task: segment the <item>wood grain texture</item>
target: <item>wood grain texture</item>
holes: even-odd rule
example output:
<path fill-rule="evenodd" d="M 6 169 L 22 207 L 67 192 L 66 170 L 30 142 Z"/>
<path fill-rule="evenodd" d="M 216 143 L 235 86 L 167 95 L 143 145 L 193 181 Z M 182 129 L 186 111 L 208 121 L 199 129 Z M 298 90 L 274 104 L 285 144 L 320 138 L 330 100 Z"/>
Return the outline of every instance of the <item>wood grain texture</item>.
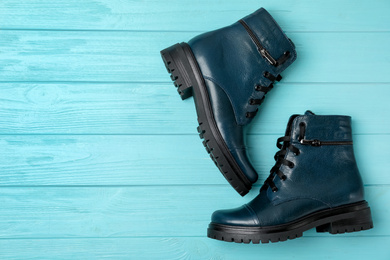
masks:
<path fill-rule="evenodd" d="M 116 0 L 87 0 L 79 1 L 75 0 L 61 1 L 43 0 L 25 1 L 1 0 L 0 5 L 0 28 L 17 29 L 21 28 L 36 29 L 87 30 L 129 30 L 202 31 L 215 29 L 232 23 L 261 7 L 265 7 L 275 18 L 285 31 L 305 31 L 309 32 L 328 31 L 389 31 L 390 18 L 388 12 L 390 5 L 389 1 L 385 0 L 370 1 L 366 0 L 358 0 L 353 2 L 333 0 L 323 1 L 314 1 L 306 0 L 296 1 L 248 0 L 244 2 L 224 1 L 213 1 L 201 0 L 187 3 L 179 0 L 164 1 L 152 0 L 145 1 L 137 0 L 130 1 Z"/>
<path fill-rule="evenodd" d="M 163 186 L 123 187 L 20 187 L 0 188 L 0 238 L 4 239 L 29 238 L 76 238 L 107 237 L 111 238 L 136 237 L 205 236 L 207 227 L 210 221 L 211 214 L 218 209 L 238 207 L 247 202 L 258 194 L 258 189 L 244 198 L 237 196 L 229 186 L 208 185 L 173 186 L 165 185 Z M 366 197 L 371 207 L 375 228 L 367 231 L 339 235 L 343 237 L 354 237 L 387 236 L 390 225 L 388 218 L 390 211 L 389 203 L 390 193 L 389 185 L 365 186 Z M 311 236 L 327 237 L 331 234 L 316 233 L 314 229 L 304 233 Z"/>
<path fill-rule="evenodd" d="M 0 0 L 0 259 L 264 259 L 390 259 L 390 225 L 388 219 L 390 213 L 389 136 L 390 54 L 387 50 L 390 43 L 390 0 L 326 1 L 250 0 L 244 1 L 116 0 L 72 0 L 64 1 L 42 0 Z M 307 108 L 319 114 L 343 114 L 352 115 L 356 157 L 365 185 L 366 197 L 371 206 L 375 228 L 369 231 L 335 236 L 308 231 L 300 239 L 268 245 L 250 245 L 225 243 L 205 238 L 206 230 L 212 212 L 217 209 L 235 207 L 246 203 L 255 196 L 273 164 L 276 137 L 282 136 L 290 114 L 302 114 Z M 284 79 L 269 94 L 249 130 L 249 151 L 261 178 L 245 198 L 239 197 L 224 179 L 207 155 L 196 132 L 196 115 L 192 99 L 181 102 L 160 59 L 159 51 L 175 43 L 188 40 L 202 32 L 228 25 L 261 7 L 266 7 L 297 46 L 298 59 L 283 75 Z"/>
<path fill-rule="evenodd" d="M 169 82 L 170 80 L 162 61 L 159 52 L 166 47 L 181 41 L 187 41 L 198 33 L 182 32 L 116 32 L 48 31 L 0 31 L 0 46 L 3 46 L 0 58 L 0 81 L 57 81 L 120 82 Z M 390 63 L 390 52 L 385 51 L 390 44 L 390 32 L 364 33 L 289 33 L 288 35 L 294 42 L 297 48 L 298 56 L 297 61 L 282 74 L 285 78 L 282 82 L 315 83 L 321 82 L 364 83 L 377 83 L 390 82 L 390 75 L 387 69 Z M 369 45 L 369 53 L 362 58 L 361 54 L 366 53 Z M 372 68 L 374 73 L 370 73 L 368 68 Z"/>
<path fill-rule="evenodd" d="M 0 187 L 13 186 L 74 185 L 195 185 L 209 185 L 214 184 L 227 186 L 226 192 L 233 192 L 210 158 L 197 135 L 132 135 L 128 136 L 116 135 L 35 135 L 22 135 L 10 136 L 0 137 Z M 388 139 L 388 135 L 354 135 L 356 157 L 364 182 L 369 185 L 382 184 L 390 184 L 390 176 L 382 170 L 389 167 L 389 154 L 385 152 L 389 144 L 383 141 Z M 278 135 L 248 135 L 249 150 L 254 166 L 258 170 L 260 178 L 257 184 L 262 184 L 274 163 L 273 156 L 278 149 L 275 145 Z"/>
<path fill-rule="evenodd" d="M 89 83 L 0 83 L 0 134 L 158 134 L 196 134 L 197 121 L 194 103 L 191 98 L 182 102 L 172 83 L 103 83 L 99 84 Z M 249 134 L 274 134 L 283 135 L 287 121 L 291 114 L 302 114 L 305 110 L 309 109 L 318 114 L 343 114 L 352 116 L 353 124 L 353 130 L 355 134 L 390 134 L 390 121 L 383 118 L 389 118 L 390 110 L 388 103 L 388 97 L 390 93 L 390 84 L 372 84 L 368 83 L 356 84 L 331 84 L 327 83 L 311 84 L 285 83 L 281 82 L 268 94 L 257 115 L 254 119 L 249 129 Z"/>
<path fill-rule="evenodd" d="M 192 237 L 134 238 L 112 239 L 108 238 L 88 239 L 30 239 L 0 240 L 0 256 L 4 259 L 14 259 L 16 250 L 21 259 L 120 259 L 144 259 L 173 260 L 192 259 L 196 260 L 223 259 L 260 259 L 270 256 L 275 259 L 298 259 L 302 260 L 325 259 L 344 259 L 365 260 L 373 257 L 373 249 L 381 248 L 386 249 L 390 241 L 390 237 L 367 237 L 363 239 L 356 237 L 344 237 L 336 235 L 329 237 L 305 237 L 288 241 L 290 246 L 286 247 L 286 243 L 264 244 L 263 245 L 223 243 L 203 237 Z M 390 256 L 389 250 L 376 250 L 375 259 L 380 260 L 388 260 Z"/>

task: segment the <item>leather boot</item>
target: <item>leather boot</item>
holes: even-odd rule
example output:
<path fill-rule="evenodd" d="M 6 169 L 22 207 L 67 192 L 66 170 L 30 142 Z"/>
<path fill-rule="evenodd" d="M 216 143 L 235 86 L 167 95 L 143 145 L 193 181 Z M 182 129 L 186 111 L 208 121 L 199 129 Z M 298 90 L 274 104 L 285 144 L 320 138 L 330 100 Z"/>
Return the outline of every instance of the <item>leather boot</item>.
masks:
<path fill-rule="evenodd" d="M 276 162 L 260 191 L 259 195 L 247 204 L 238 208 L 229 210 L 220 210 L 213 213 L 211 222 L 208 229 L 208 236 L 215 239 L 241 243 L 277 242 L 302 236 L 303 231 L 316 227 L 317 232 L 327 232 L 334 234 L 359 231 L 373 228 L 370 209 L 364 198 L 362 180 L 355 160 L 352 143 L 351 118 L 347 116 L 318 116 L 308 111 L 303 115 L 294 115 L 290 118 L 285 135 L 277 140 L 277 146 L 280 150 L 275 155 Z"/>
<path fill-rule="evenodd" d="M 258 177 L 248 157 L 245 142 L 245 132 L 246 128 L 258 111 L 258 107 L 263 101 L 265 94 L 273 88 L 273 83 L 281 79 L 280 73 L 288 67 L 296 58 L 296 54 L 294 45 L 267 11 L 263 8 L 229 26 L 197 36 L 187 43 L 179 43 L 161 51 L 162 58 L 169 73 L 182 99 L 194 96 L 199 125 L 198 130 L 200 137 L 204 139 L 203 143 L 211 158 L 224 176 L 240 195 L 245 195 Z"/>

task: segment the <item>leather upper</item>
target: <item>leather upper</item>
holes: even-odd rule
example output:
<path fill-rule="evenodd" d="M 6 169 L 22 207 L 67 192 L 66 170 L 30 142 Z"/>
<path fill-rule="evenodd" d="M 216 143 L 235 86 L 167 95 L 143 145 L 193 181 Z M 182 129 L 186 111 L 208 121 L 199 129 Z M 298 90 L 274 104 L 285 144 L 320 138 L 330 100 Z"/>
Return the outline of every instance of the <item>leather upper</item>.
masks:
<path fill-rule="evenodd" d="M 216 123 L 230 152 L 241 169 L 252 183 L 256 181 L 258 176 L 248 157 L 245 142 L 245 127 L 252 119 L 245 116 L 247 112 L 254 112 L 258 106 L 249 104 L 249 99 L 260 99 L 264 97 L 264 92 L 254 90 L 256 85 L 269 86 L 272 82 L 263 76 L 266 71 L 275 76 L 279 74 L 293 62 L 296 58 L 295 48 L 290 40 L 286 36 L 267 11 L 262 8 L 243 19 L 253 31 L 266 49 L 277 59 L 288 50 L 291 54 L 289 58 L 284 64 L 277 67 L 272 66 L 259 52 L 255 44 L 242 24 L 237 22 L 230 26 L 200 35 L 189 41 L 190 46 L 198 63 L 208 91 L 211 105 Z"/>
<path fill-rule="evenodd" d="M 300 123 L 306 124 L 304 140 L 317 139 L 321 141 L 352 141 L 351 118 L 347 116 L 318 116 L 306 111 L 305 115 L 292 117 L 288 126 L 286 135 L 291 137 L 291 144 L 300 150 L 299 156 L 287 149 L 286 159 L 294 163 L 293 168 L 283 165 L 278 168 L 288 177 L 283 181 L 276 174 L 273 179 L 278 190 L 274 193 L 270 187 L 260 191 L 259 195 L 247 205 L 251 210 L 239 208 L 231 210 L 216 211 L 213 215 L 212 221 L 220 224 L 253 226 L 255 221 L 259 221 L 257 226 L 265 226 L 283 224 L 319 210 L 335 207 L 364 200 L 363 183 L 355 159 L 352 145 L 325 145 L 317 147 L 309 145 L 304 145 L 298 142 Z M 248 221 L 236 220 L 237 217 L 245 213 Z"/>
<path fill-rule="evenodd" d="M 204 78 L 212 82 L 222 88 L 225 92 L 233 108 L 237 124 L 242 125 L 249 123 L 251 119 L 246 117 L 246 112 L 252 112 L 256 110 L 258 106 L 249 104 L 250 98 L 259 99 L 264 96 L 264 92 L 254 90 L 256 85 L 269 86 L 272 82 L 263 76 L 264 72 L 268 71 L 273 75 L 278 75 L 292 63 L 296 58 L 296 54 L 295 47 L 283 32 L 271 16 L 265 9 L 262 8 L 243 19 L 257 36 L 261 43 L 269 52 L 276 59 L 280 57 L 284 52 L 289 51 L 291 54 L 288 60 L 282 65 L 275 67 L 271 65 L 266 59 L 261 56 L 256 46 L 243 26 L 239 22 L 227 27 L 200 35 L 188 41 L 198 63 Z"/>
<path fill-rule="evenodd" d="M 227 97 L 225 92 L 217 85 L 210 81 L 205 79 L 207 85 L 209 89 L 209 93 L 210 97 L 213 101 L 213 107 L 214 117 L 217 119 L 224 119 L 222 120 L 216 120 L 217 125 L 224 140 L 228 147 L 230 152 L 233 156 L 238 164 L 249 180 L 253 183 L 257 181 L 258 176 L 249 159 L 245 143 L 246 131 L 246 127 L 238 125 L 234 117 L 234 114 L 232 106 Z"/>

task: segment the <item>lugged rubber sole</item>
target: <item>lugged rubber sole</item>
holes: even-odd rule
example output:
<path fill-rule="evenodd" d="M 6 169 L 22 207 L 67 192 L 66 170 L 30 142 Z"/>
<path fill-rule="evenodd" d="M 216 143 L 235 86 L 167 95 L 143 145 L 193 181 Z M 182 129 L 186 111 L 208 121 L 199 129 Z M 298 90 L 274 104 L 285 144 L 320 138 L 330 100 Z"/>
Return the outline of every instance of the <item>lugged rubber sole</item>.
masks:
<path fill-rule="evenodd" d="M 356 232 L 373 228 L 373 224 L 370 209 L 367 202 L 363 201 L 330 209 L 323 210 L 310 214 L 295 221 L 280 225 L 274 226 L 257 227 L 239 226 L 231 226 L 214 223 L 209 224 L 207 236 L 210 238 L 228 242 L 247 243 L 251 242 L 255 244 L 262 243 L 285 241 L 289 239 L 294 239 L 302 236 L 303 232 L 315 227 L 317 232 L 328 232 L 332 234 L 339 234 L 347 232 Z"/>
<path fill-rule="evenodd" d="M 208 92 L 204 80 L 197 62 L 189 45 L 185 43 L 179 43 L 161 51 L 161 55 L 168 72 L 171 74 L 171 78 L 177 88 L 179 94 L 183 100 L 192 96 L 194 97 L 199 126 L 197 128 L 200 138 L 203 139 L 203 144 L 215 164 L 232 187 L 242 196 L 248 193 L 251 188 L 252 184 L 241 170 L 228 148 L 219 131 L 213 115 Z"/>

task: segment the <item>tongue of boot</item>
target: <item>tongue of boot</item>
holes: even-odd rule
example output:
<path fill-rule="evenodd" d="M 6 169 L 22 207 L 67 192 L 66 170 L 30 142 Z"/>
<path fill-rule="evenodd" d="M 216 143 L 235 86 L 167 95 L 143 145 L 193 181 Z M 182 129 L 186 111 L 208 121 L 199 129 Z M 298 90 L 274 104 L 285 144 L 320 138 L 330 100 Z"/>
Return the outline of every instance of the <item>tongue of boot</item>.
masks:
<path fill-rule="evenodd" d="M 303 114 L 306 115 L 315 115 L 312 111 L 308 110 Z"/>

